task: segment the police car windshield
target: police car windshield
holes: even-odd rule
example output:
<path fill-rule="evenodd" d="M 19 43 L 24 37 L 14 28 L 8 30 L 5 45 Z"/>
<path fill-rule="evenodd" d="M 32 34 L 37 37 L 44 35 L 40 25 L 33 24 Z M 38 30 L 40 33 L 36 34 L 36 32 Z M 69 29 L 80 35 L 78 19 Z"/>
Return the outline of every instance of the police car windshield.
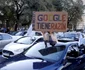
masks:
<path fill-rule="evenodd" d="M 34 38 L 34 40 L 30 37 L 23 37 L 15 41 L 15 43 L 24 44 L 28 44 L 28 45 L 32 44 L 35 40 Z"/>

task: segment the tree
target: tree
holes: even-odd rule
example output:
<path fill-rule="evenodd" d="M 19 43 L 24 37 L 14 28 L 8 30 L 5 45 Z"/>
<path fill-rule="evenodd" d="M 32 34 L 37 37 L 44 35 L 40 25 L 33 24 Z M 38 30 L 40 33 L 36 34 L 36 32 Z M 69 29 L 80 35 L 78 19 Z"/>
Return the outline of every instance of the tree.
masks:
<path fill-rule="evenodd" d="M 54 6 L 57 12 L 58 11 L 62 11 L 63 10 L 62 1 L 60 0 L 53 0 L 52 3 Z"/>
<path fill-rule="evenodd" d="M 53 0 L 53 4 L 55 7 L 57 12 L 58 11 L 67 11 L 68 13 L 68 25 L 71 24 L 72 24 L 74 30 L 76 28 L 77 22 L 81 19 L 83 12 L 84 8 L 83 1 L 81 0 Z"/>
<path fill-rule="evenodd" d="M 72 24 L 74 29 L 75 27 L 76 29 L 76 25 L 79 20 L 80 20 L 83 13 L 84 8 L 85 10 L 85 5 L 84 7 L 82 0 L 0 0 L 0 8 L 1 14 L 0 12 L 0 17 L 4 18 L 2 19 L 0 18 L 1 20 L 6 21 L 10 23 L 11 22 L 18 24 L 25 23 L 23 22 L 28 23 L 29 26 L 31 24 L 32 16 L 33 11 L 67 11 L 68 13 L 68 24 Z M 15 31 L 17 29 L 16 27 Z"/>
<path fill-rule="evenodd" d="M 26 6 L 27 6 L 25 11 L 23 12 L 27 12 L 26 13 L 25 17 L 27 14 L 28 21 L 28 25 L 32 24 L 31 23 L 33 12 L 34 11 L 51 11 L 55 10 L 53 5 L 52 4 L 50 0 L 26 0 L 24 1 Z M 49 4 L 49 2 L 50 2 L 50 3 Z"/>
<path fill-rule="evenodd" d="M 25 2 L 23 1 L 25 0 L 13 0 L 14 7 L 15 13 L 15 17 L 16 21 L 15 26 L 15 31 L 17 31 L 18 24 L 20 23 L 20 19 L 24 14 L 26 17 L 26 13 L 23 12 L 27 9 L 27 6 Z"/>
<path fill-rule="evenodd" d="M 54 6 L 52 5 L 52 1 L 48 0 L 3 0 L 5 1 L 0 0 L 2 1 L 2 7 L 5 6 L 2 11 L 3 11 L 3 12 L 5 19 L 4 17 L 5 21 L 7 19 L 8 22 L 11 21 L 11 17 L 10 19 L 11 16 L 16 22 L 15 25 L 15 30 L 17 30 L 17 25 L 19 25 L 19 23 L 24 23 L 25 21 L 29 23 L 27 24 L 30 25 L 31 24 L 32 16 L 32 12 L 35 11 L 53 11 L 54 10 Z"/>

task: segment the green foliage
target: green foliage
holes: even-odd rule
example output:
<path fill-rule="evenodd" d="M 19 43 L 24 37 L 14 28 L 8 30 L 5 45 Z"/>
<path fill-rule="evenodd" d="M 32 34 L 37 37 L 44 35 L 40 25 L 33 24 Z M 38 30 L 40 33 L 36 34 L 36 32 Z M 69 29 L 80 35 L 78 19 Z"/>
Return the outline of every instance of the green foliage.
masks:
<path fill-rule="evenodd" d="M 68 24 L 71 24 L 76 26 L 77 22 L 80 20 L 83 13 L 84 8 L 85 10 L 85 5 L 84 7 L 82 0 L 0 0 L 0 10 L 2 13 L 2 14 L 0 13 L 0 17 L 3 17 L 1 18 L 0 19 L 1 20 L 6 21 L 4 20 L 9 20 L 9 22 L 14 22 L 14 24 L 16 20 L 17 23 L 23 23 L 25 22 L 30 24 L 32 19 L 32 12 L 35 11 L 67 11 L 68 13 Z"/>
<path fill-rule="evenodd" d="M 77 24 L 77 23 L 80 19 L 81 21 L 81 19 L 83 12 L 84 8 L 83 1 L 81 0 L 53 0 L 53 4 L 55 7 L 57 12 L 58 11 L 67 11 L 68 13 L 68 24 L 72 24 L 74 27 L 75 29 Z"/>
<path fill-rule="evenodd" d="M 62 11 L 63 8 L 61 0 L 53 0 L 52 3 L 54 6 L 57 12 L 58 11 Z"/>

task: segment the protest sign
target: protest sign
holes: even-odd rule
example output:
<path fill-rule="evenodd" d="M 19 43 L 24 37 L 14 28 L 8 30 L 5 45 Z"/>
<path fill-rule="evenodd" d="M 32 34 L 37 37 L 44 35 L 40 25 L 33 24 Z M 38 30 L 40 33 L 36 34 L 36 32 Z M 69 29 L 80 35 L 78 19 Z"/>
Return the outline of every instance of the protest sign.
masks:
<path fill-rule="evenodd" d="M 67 24 L 68 16 L 67 12 L 35 12 L 34 11 L 32 20 L 33 26 L 33 30 L 45 32 L 47 31 L 52 32 L 58 32 L 62 31 L 63 32 L 67 30 Z"/>

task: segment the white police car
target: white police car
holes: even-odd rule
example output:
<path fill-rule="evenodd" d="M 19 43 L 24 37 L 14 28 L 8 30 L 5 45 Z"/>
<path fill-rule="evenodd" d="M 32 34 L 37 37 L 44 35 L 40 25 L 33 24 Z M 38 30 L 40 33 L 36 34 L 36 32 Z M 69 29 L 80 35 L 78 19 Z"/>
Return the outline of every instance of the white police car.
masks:
<path fill-rule="evenodd" d="M 8 44 L 3 48 L 2 53 L 3 57 L 8 57 L 6 58 L 11 57 L 12 57 L 23 52 L 24 50 L 31 47 L 35 44 L 39 42 L 43 41 L 43 37 L 41 36 L 37 37 L 39 36 L 27 37 L 29 36 L 25 36 L 23 37 L 22 37 L 15 41 Z"/>

